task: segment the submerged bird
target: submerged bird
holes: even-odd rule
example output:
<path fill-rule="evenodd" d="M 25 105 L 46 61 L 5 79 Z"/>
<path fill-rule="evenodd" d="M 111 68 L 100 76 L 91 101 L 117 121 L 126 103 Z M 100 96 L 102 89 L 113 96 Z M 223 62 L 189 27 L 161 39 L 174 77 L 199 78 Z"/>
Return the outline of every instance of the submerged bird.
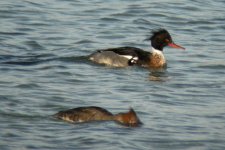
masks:
<path fill-rule="evenodd" d="M 94 106 L 89 106 L 91 107 L 79 107 L 63 111 L 61 111 L 55 114 L 54 117 L 70 122 L 75 122 L 73 123 L 79 122 L 98 121 L 114 121 L 123 125 L 128 126 L 135 127 L 141 124 L 142 124 L 135 112 L 132 108 L 127 112 L 123 113 L 119 113 L 114 115 L 110 112 L 103 108 Z"/>
<path fill-rule="evenodd" d="M 163 54 L 163 47 L 168 46 L 173 48 L 186 49 L 174 43 L 168 31 L 164 29 L 160 29 L 156 31 L 153 31 L 152 36 L 147 39 L 151 41 L 151 44 L 152 48 L 151 52 L 145 51 L 141 49 L 134 47 L 125 47 L 111 48 L 103 50 L 99 50 L 88 56 L 89 60 L 99 64 L 102 64 L 114 67 L 125 67 L 129 66 L 136 65 L 149 68 L 157 69 L 166 67 L 166 60 Z"/>

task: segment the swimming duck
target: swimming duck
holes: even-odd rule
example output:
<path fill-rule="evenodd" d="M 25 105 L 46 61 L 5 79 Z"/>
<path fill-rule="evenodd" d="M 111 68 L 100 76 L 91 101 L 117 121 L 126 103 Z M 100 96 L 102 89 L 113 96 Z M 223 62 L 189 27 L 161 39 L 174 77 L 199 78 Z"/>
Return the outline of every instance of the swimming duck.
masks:
<path fill-rule="evenodd" d="M 128 126 L 134 127 L 139 125 L 142 123 L 136 114 L 136 113 L 132 108 L 127 112 L 123 113 L 119 113 L 114 115 L 110 112 L 103 108 L 94 106 L 91 106 L 87 107 L 79 107 L 63 111 L 60 111 L 54 115 L 54 117 L 70 122 L 75 123 L 80 122 L 99 121 L 114 121 L 123 125 Z"/>
<path fill-rule="evenodd" d="M 156 69 L 161 68 L 165 68 L 166 66 L 166 60 L 163 54 L 163 48 L 167 46 L 174 48 L 185 49 L 185 48 L 174 43 L 171 36 L 167 30 L 165 29 L 160 29 L 152 32 L 152 36 L 147 39 L 151 41 L 152 50 L 150 52 L 142 50 L 142 49 L 134 47 L 125 47 L 111 48 L 97 51 L 88 56 L 89 60 L 90 60 L 96 63 L 114 67 L 125 67 L 129 66 L 136 65 L 144 67 Z"/>

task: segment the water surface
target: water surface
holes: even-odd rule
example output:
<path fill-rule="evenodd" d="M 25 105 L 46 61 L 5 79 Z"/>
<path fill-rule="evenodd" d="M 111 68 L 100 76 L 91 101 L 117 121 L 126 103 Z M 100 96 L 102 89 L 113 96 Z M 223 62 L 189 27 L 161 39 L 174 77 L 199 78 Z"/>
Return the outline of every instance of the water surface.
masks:
<path fill-rule="evenodd" d="M 221 0 L 215 1 L 183 0 L 179 1 L 159 0 L 143 0 L 137 1 L 129 0 L 94 0 L 90 1 L 68 0 L 40 0 L 36 1 L 26 0 L 17 1 L 15 0 L 0 1 L 0 100 L 0 150 L 19 149 L 96 149 L 147 150 L 151 149 L 158 150 L 178 149 L 193 150 L 200 149 L 221 150 L 225 149 L 225 92 L 225 63 L 224 59 L 225 53 L 224 45 L 225 39 L 224 8 L 225 2 Z M 98 49 L 123 46 L 134 46 L 150 51 L 150 43 L 144 40 L 150 35 L 150 31 L 158 28 L 166 28 L 171 34 L 175 42 L 185 47 L 185 51 L 167 48 L 164 51 L 168 64 L 167 70 L 162 73 L 153 73 L 146 69 L 137 67 L 129 67 L 122 69 L 106 67 L 92 63 L 81 57 L 89 54 Z M 54 119 L 51 115 L 61 110 L 90 105 L 103 107 L 114 113 L 126 111 L 133 106 L 144 125 L 138 128 L 127 128 L 111 122 L 75 125 Z"/>

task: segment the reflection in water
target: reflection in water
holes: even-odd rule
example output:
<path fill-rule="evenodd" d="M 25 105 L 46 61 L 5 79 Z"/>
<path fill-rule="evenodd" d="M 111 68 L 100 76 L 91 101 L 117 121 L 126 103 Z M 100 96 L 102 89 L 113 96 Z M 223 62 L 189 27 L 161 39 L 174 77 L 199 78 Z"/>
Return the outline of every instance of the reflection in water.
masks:
<path fill-rule="evenodd" d="M 149 76 L 149 80 L 152 81 L 160 81 L 164 82 L 169 80 L 168 71 L 167 73 L 166 69 L 161 69 L 159 70 L 150 70 Z"/>

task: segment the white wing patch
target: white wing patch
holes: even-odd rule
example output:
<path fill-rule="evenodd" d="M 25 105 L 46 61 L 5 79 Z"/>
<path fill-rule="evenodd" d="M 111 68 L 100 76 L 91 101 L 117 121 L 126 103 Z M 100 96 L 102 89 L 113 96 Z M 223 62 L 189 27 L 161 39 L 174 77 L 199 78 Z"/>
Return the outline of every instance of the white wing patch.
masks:
<path fill-rule="evenodd" d="M 130 55 L 121 55 L 119 56 L 124 57 L 130 60 L 130 59 L 134 58 Z"/>
<path fill-rule="evenodd" d="M 130 64 L 136 64 L 138 60 L 138 57 L 136 57 L 129 55 L 121 55 L 119 56 L 124 57 L 128 59 Z"/>
<path fill-rule="evenodd" d="M 119 55 L 126 58 L 130 60 L 136 60 L 137 62 L 138 58 L 139 57 L 134 57 L 130 55 Z"/>

